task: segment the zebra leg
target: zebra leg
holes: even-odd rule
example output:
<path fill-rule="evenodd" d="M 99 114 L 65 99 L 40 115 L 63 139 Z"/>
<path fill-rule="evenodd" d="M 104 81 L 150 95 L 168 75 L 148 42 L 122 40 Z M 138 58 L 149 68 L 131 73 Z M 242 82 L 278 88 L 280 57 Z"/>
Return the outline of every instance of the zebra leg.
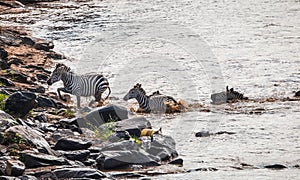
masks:
<path fill-rule="evenodd" d="M 80 96 L 76 96 L 77 100 L 77 107 L 79 110 L 80 106 Z"/>
<path fill-rule="evenodd" d="M 58 88 L 57 91 L 60 99 L 66 102 L 67 100 L 67 99 L 62 97 L 60 91 L 65 92 L 66 92 L 65 89 L 66 88 Z"/>

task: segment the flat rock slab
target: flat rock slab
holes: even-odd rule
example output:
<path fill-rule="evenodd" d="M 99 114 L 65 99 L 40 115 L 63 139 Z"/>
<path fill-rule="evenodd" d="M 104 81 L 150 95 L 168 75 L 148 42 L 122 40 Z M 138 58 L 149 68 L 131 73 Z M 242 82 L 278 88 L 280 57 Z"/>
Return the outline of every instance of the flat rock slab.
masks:
<path fill-rule="evenodd" d="M 4 132 L 9 133 L 13 136 L 14 136 L 17 134 L 23 138 L 26 142 L 27 144 L 35 146 L 35 147 L 43 149 L 43 151 L 44 151 L 50 154 L 55 154 L 53 150 L 51 148 L 47 141 L 43 138 L 43 134 L 36 130 L 25 126 L 19 125 L 8 128 L 8 129 Z"/>
<path fill-rule="evenodd" d="M 93 110 L 83 117 L 77 119 L 77 125 L 78 123 L 79 127 L 92 128 L 98 127 L 105 123 L 110 122 L 121 121 L 119 120 L 127 119 L 128 117 L 128 112 L 126 108 L 121 106 L 113 105 L 108 105 L 110 106 L 106 106 L 98 108 Z"/>
<path fill-rule="evenodd" d="M 37 154 L 33 152 L 26 152 L 26 151 L 21 153 L 21 156 L 23 160 L 26 167 L 27 168 L 33 168 L 49 166 L 62 165 L 69 165 L 69 162 L 65 159 L 63 158 L 41 153 L 39 154 Z"/>
<path fill-rule="evenodd" d="M 71 160 L 75 160 L 80 161 L 82 162 L 87 160 L 90 155 L 90 151 L 88 150 L 79 150 L 77 151 L 59 151 L 59 153 L 63 154 L 67 159 Z"/>
<path fill-rule="evenodd" d="M 160 164 L 152 158 L 146 153 L 142 151 L 137 151 L 133 150 L 129 151 L 128 150 L 124 151 L 105 151 L 96 159 L 97 165 L 98 168 L 103 169 L 109 170 L 112 169 L 116 169 L 127 168 L 132 165 L 152 166 L 159 166 Z"/>
<path fill-rule="evenodd" d="M 53 172 L 56 176 L 56 177 L 60 179 L 61 178 L 65 179 L 66 178 L 81 178 L 98 179 L 105 178 L 106 176 L 104 173 L 96 169 L 88 168 L 64 168 L 62 169 L 58 169 L 53 171 Z"/>
<path fill-rule="evenodd" d="M 115 126 L 116 127 L 116 131 L 126 131 L 132 136 L 134 136 L 139 137 L 141 133 L 141 130 L 145 128 L 151 128 L 151 124 L 146 118 L 142 117 L 137 117 L 133 118 L 127 119 L 117 122 Z"/>
<path fill-rule="evenodd" d="M 55 150 L 73 151 L 76 150 L 85 150 L 92 146 L 92 143 L 88 141 L 86 142 L 85 142 L 81 140 L 75 139 L 70 139 L 62 138 L 58 140 L 54 147 Z"/>

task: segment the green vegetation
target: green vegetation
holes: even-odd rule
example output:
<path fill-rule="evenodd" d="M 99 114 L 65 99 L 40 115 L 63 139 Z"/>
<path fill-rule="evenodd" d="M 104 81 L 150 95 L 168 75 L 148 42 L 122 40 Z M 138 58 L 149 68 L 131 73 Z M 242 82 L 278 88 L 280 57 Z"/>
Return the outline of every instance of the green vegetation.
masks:
<path fill-rule="evenodd" d="M 142 145 L 142 141 L 138 138 L 140 137 L 134 136 L 130 136 L 130 139 L 134 141 L 135 141 L 136 144 L 140 146 Z"/>
<path fill-rule="evenodd" d="M 96 138 L 104 141 L 108 139 L 108 137 L 112 135 L 113 133 L 114 135 L 115 129 L 114 131 L 115 127 L 115 123 L 117 120 L 111 117 L 110 118 L 107 123 L 106 123 L 103 125 L 99 127 L 95 127 L 90 124 L 89 125 L 90 129 L 92 129 L 94 131 Z"/>
<path fill-rule="evenodd" d="M 75 111 L 73 111 L 70 109 L 66 109 L 64 112 L 64 116 L 68 118 L 72 118 L 75 117 Z"/>
<path fill-rule="evenodd" d="M 0 94 L 0 109 L 4 111 L 5 107 L 5 100 L 10 96 L 5 94 Z"/>

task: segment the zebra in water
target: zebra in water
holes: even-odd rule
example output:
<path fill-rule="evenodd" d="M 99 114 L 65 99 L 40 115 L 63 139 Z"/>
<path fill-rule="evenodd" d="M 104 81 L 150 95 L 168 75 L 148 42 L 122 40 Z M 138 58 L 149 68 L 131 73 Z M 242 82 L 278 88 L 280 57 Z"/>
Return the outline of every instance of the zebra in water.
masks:
<path fill-rule="evenodd" d="M 216 93 L 211 95 L 211 98 L 213 102 L 213 104 L 220 104 L 235 100 L 244 100 L 248 99 L 248 97 L 244 97 L 244 95 L 243 94 L 236 91 L 235 92 L 233 88 L 229 89 L 227 85 L 226 87 L 226 91 L 224 92 Z"/>
<path fill-rule="evenodd" d="M 64 101 L 66 101 L 66 99 L 62 97 L 60 91 L 67 93 L 69 93 L 75 95 L 77 99 L 77 108 L 80 108 L 80 97 L 83 96 L 85 97 L 90 96 L 94 96 L 96 101 L 100 101 L 101 99 L 102 93 L 108 88 L 109 92 L 105 100 L 107 99 L 111 92 L 108 81 L 103 75 L 77 75 L 73 73 L 72 73 L 70 68 L 63 64 L 59 63 L 60 64 L 57 64 L 55 69 L 52 73 L 50 77 L 47 82 L 48 85 L 52 85 L 52 84 L 61 80 L 63 81 L 64 87 L 62 88 L 58 88 L 57 91 L 59 95 L 59 98 L 63 100 Z M 92 100 L 89 105 L 92 105 L 95 101 L 93 100 Z"/>
<path fill-rule="evenodd" d="M 142 111 L 143 112 L 149 113 L 152 112 L 166 112 L 166 103 L 173 102 L 176 106 L 177 102 L 173 97 L 160 94 L 159 91 L 154 92 L 152 95 L 148 96 L 147 97 L 145 90 L 140 86 L 142 85 L 138 83 L 131 89 L 130 89 L 128 93 L 124 96 L 123 100 L 127 101 L 127 100 L 135 98 L 138 102 L 139 103 L 139 107 Z"/>

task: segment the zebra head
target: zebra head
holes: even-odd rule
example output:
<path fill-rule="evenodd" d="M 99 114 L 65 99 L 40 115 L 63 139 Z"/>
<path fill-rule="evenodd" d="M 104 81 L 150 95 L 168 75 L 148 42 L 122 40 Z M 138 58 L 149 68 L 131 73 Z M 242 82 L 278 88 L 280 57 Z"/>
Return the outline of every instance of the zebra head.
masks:
<path fill-rule="evenodd" d="M 141 87 L 141 84 L 137 83 L 133 88 L 129 90 L 129 91 L 123 98 L 123 100 L 127 101 L 127 100 L 135 98 L 140 97 L 143 95 L 147 95 L 146 94 L 145 90 Z"/>
<path fill-rule="evenodd" d="M 48 85 L 51 85 L 56 82 L 62 79 L 61 78 L 61 77 L 63 73 L 70 72 L 70 68 L 63 64 L 59 63 L 56 66 L 55 70 L 52 73 L 50 77 L 47 82 Z"/>

